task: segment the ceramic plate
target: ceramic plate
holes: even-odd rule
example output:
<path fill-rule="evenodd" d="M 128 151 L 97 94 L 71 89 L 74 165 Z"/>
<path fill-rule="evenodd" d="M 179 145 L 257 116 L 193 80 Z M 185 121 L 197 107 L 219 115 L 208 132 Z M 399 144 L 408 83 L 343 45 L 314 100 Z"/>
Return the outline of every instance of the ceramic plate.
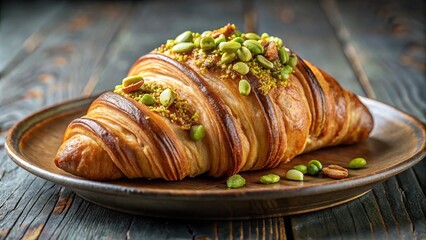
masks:
<path fill-rule="evenodd" d="M 289 163 L 270 170 L 242 173 L 247 180 L 246 186 L 239 189 L 226 189 L 225 179 L 214 179 L 206 177 L 199 177 L 176 182 L 168 182 L 161 180 L 148 180 L 90 181 L 69 174 L 57 168 L 52 161 L 61 142 L 62 136 L 67 125 L 73 119 L 83 115 L 94 98 L 94 97 L 67 102 L 44 109 L 22 120 L 11 129 L 6 141 L 6 148 L 9 155 L 15 163 L 35 175 L 70 188 L 83 198 L 89 201 L 105 207 L 129 213 L 171 218 L 224 219 L 242 219 L 289 215 L 318 210 L 344 203 L 361 196 L 370 190 L 373 185 L 383 181 L 409 168 L 424 158 L 426 154 L 425 145 L 425 125 L 414 118 L 392 107 L 370 99 L 361 98 L 374 116 L 375 126 L 369 139 L 359 144 L 335 147 L 323 149 L 299 156 Z M 286 171 L 297 164 L 305 164 L 312 159 L 320 159 L 323 165 L 334 164 L 345 166 L 354 157 L 365 157 L 369 163 L 362 169 L 349 171 L 349 177 L 341 180 L 334 180 L 320 175 L 315 177 L 306 176 L 303 182 L 290 181 L 283 178 Z M 268 185 L 260 184 L 258 180 L 263 174 L 275 173 L 283 177 L 279 183 Z"/>

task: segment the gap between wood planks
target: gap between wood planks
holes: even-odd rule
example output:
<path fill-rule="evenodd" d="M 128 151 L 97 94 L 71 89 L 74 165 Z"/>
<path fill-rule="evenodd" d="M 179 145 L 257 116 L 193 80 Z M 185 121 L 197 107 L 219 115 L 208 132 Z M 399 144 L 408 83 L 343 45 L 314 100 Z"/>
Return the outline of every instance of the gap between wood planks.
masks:
<path fill-rule="evenodd" d="M 340 11 L 337 6 L 335 0 L 321 0 L 320 3 L 331 25 L 334 29 L 338 40 L 341 44 L 344 50 L 345 55 L 349 62 L 354 72 L 364 91 L 369 98 L 376 99 L 376 95 L 370 82 L 365 72 L 362 67 L 358 54 L 350 39 L 350 33 L 346 27 L 343 24 L 342 15 L 341 17 Z"/>

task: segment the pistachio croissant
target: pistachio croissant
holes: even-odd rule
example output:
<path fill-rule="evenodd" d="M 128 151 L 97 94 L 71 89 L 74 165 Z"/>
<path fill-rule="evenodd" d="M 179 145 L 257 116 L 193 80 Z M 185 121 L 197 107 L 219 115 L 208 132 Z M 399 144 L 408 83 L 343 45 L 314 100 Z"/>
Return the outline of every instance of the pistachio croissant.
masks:
<path fill-rule="evenodd" d="M 193 177 L 204 173 L 214 177 L 225 177 L 243 171 L 273 168 L 292 159 L 299 154 L 323 147 L 359 142 L 367 138 L 373 126 L 372 116 L 356 95 L 342 88 L 335 79 L 283 46 L 282 40 L 276 37 L 251 33 L 242 34 L 231 24 L 220 29 L 200 34 L 187 31 L 136 61 L 121 84 L 112 91 L 104 93 L 92 103 L 86 115 L 71 122 L 66 130 L 63 141 L 56 155 L 55 164 L 60 168 L 75 175 L 90 179 L 147 178 L 160 178 L 168 180 L 179 180 L 188 176 Z"/>

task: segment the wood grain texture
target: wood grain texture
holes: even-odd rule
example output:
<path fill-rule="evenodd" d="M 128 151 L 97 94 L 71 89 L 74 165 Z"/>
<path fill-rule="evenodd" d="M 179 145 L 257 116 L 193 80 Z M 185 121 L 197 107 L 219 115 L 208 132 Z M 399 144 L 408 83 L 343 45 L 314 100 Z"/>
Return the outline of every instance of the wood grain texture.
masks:
<path fill-rule="evenodd" d="M 350 37 L 350 41 L 354 48 L 365 72 L 376 94 L 378 99 L 389 104 L 397 107 L 414 115 L 424 122 L 426 121 L 426 97 L 423 93 L 422 89 L 426 89 L 425 73 L 425 69 L 419 68 L 413 63 L 406 62 L 405 58 L 409 52 L 410 46 L 418 44 L 424 44 L 425 34 L 420 23 L 424 23 L 424 16 L 416 14 L 415 8 L 424 9 L 425 3 L 420 1 L 409 1 L 410 4 L 399 1 L 387 1 L 361 2 L 357 4 L 350 2 L 335 2 L 339 10 L 346 13 L 342 23 L 348 29 Z"/>
<path fill-rule="evenodd" d="M 22 2 L 20 7 L 15 7 L 13 2 L 9 1 L 2 1 L 0 11 L 1 22 L 0 33 L 0 60 L 0 77 L 6 75 L 8 71 L 16 67 L 27 56 L 33 53 L 35 49 L 39 47 L 45 36 L 49 31 L 49 27 L 52 26 L 49 22 L 54 22 L 59 17 L 57 14 L 64 5 L 59 0 L 57 4 L 46 4 L 46 2 Z M 31 17 L 28 16 L 28 9 L 32 10 Z"/>
<path fill-rule="evenodd" d="M 92 68 L 99 62 L 103 53 L 113 37 L 122 17 L 130 10 L 128 5 L 93 3 L 86 4 L 76 3 L 67 3 L 66 7 L 61 8 L 52 20 L 46 24 L 42 43 L 18 65 L 0 80 L 0 116 L 1 142 L 3 142 L 5 133 L 10 126 L 25 115 L 41 107 L 71 98 L 80 96 L 83 89 L 92 72 Z M 0 171 L 1 180 L 0 203 L 0 238 L 7 238 L 36 237 L 43 233 L 45 223 L 49 219 L 57 201 L 61 187 L 37 178 L 18 168 L 9 161 L 2 161 Z M 7 156 L 2 145 L 0 152 L 0 156 L 5 160 Z M 52 4 L 48 1 L 45 8 L 50 9 L 47 4 Z M 78 81 L 70 81 L 70 79 L 81 79 Z"/>
<path fill-rule="evenodd" d="M 426 114 L 424 47 L 424 1 L 358 1 L 332 1 L 342 18 L 338 24 L 348 30 L 349 38 L 339 38 L 340 30 L 330 23 L 334 18 L 324 7 L 324 1 L 255 1 L 252 5 L 244 1 L 184 1 L 174 4 L 164 1 L 116 2 L 37 2 L 26 9 L 18 5 L 2 3 L 0 61 L 0 217 L 0 238 L 80 239 L 100 238 L 121 239 L 125 238 L 236 239 L 303 239 L 324 237 L 330 239 L 372 238 L 379 239 L 425 239 L 426 187 L 426 160 L 383 184 L 376 186 L 372 192 L 353 202 L 327 210 L 290 217 L 247 221 L 171 221 L 123 214 L 96 206 L 81 199 L 68 189 L 52 184 L 34 176 L 19 168 L 9 160 L 3 148 L 4 136 L 13 123 L 41 107 L 92 92 L 99 92 L 114 86 L 140 54 L 150 51 L 157 43 L 190 28 L 198 31 L 230 21 L 245 26 L 247 30 L 267 31 L 281 37 L 299 53 L 336 77 L 343 85 L 359 94 L 366 94 L 359 81 L 357 71 L 343 47 L 348 43 L 353 47 L 363 70 L 378 99 L 398 107 L 426 121 Z M 30 20 L 26 22 L 21 16 L 26 14 Z M 28 43 L 32 51 L 25 50 Z"/>

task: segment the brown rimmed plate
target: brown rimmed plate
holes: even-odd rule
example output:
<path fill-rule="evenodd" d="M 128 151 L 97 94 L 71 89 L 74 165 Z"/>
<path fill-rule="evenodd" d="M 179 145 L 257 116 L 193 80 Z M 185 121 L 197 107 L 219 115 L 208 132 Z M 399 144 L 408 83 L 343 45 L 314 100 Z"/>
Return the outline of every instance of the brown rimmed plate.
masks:
<path fill-rule="evenodd" d="M 69 174 L 57 168 L 53 162 L 54 156 L 61 142 L 62 136 L 67 125 L 71 120 L 84 114 L 88 107 L 95 97 L 91 97 L 67 102 L 47 108 L 27 117 L 15 125 L 8 134 L 5 146 L 9 155 L 15 163 L 35 175 L 70 188 L 83 198 L 98 205 L 128 213 L 171 218 L 224 219 L 243 219 L 290 215 L 318 210 L 344 203 L 360 197 L 371 189 L 374 184 L 381 182 L 409 168 L 424 158 L 426 154 L 425 125 L 414 118 L 392 107 L 371 99 L 361 98 L 374 116 L 375 126 L 369 139 L 361 143 L 349 146 L 342 146 L 323 149 L 299 156 L 289 164 L 270 170 L 242 173 L 247 180 L 246 186 L 239 189 L 226 189 L 225 179 L 214 179 L 206 177 L 199 177 L 176 182 L 168 182 L 161 180 L 148 180 L 90 181 Z M 312 159 L 320 159 L 323 165 L 334 164 L 346 166 L 349 160 L 356 157 L 365 157 L 368 162 L 367 167 L 357 170 L 350 170 L 348 179 L 336 180 L 321 176 L 306 176 L 303 182 L 285 180 L 283 176 L 287 170 L 297 164 L 305 164 Z M 267 173 L 275 173 L 283 177 L 279 183 L 268 185 L 258 183 L 259 177 Z"/>

